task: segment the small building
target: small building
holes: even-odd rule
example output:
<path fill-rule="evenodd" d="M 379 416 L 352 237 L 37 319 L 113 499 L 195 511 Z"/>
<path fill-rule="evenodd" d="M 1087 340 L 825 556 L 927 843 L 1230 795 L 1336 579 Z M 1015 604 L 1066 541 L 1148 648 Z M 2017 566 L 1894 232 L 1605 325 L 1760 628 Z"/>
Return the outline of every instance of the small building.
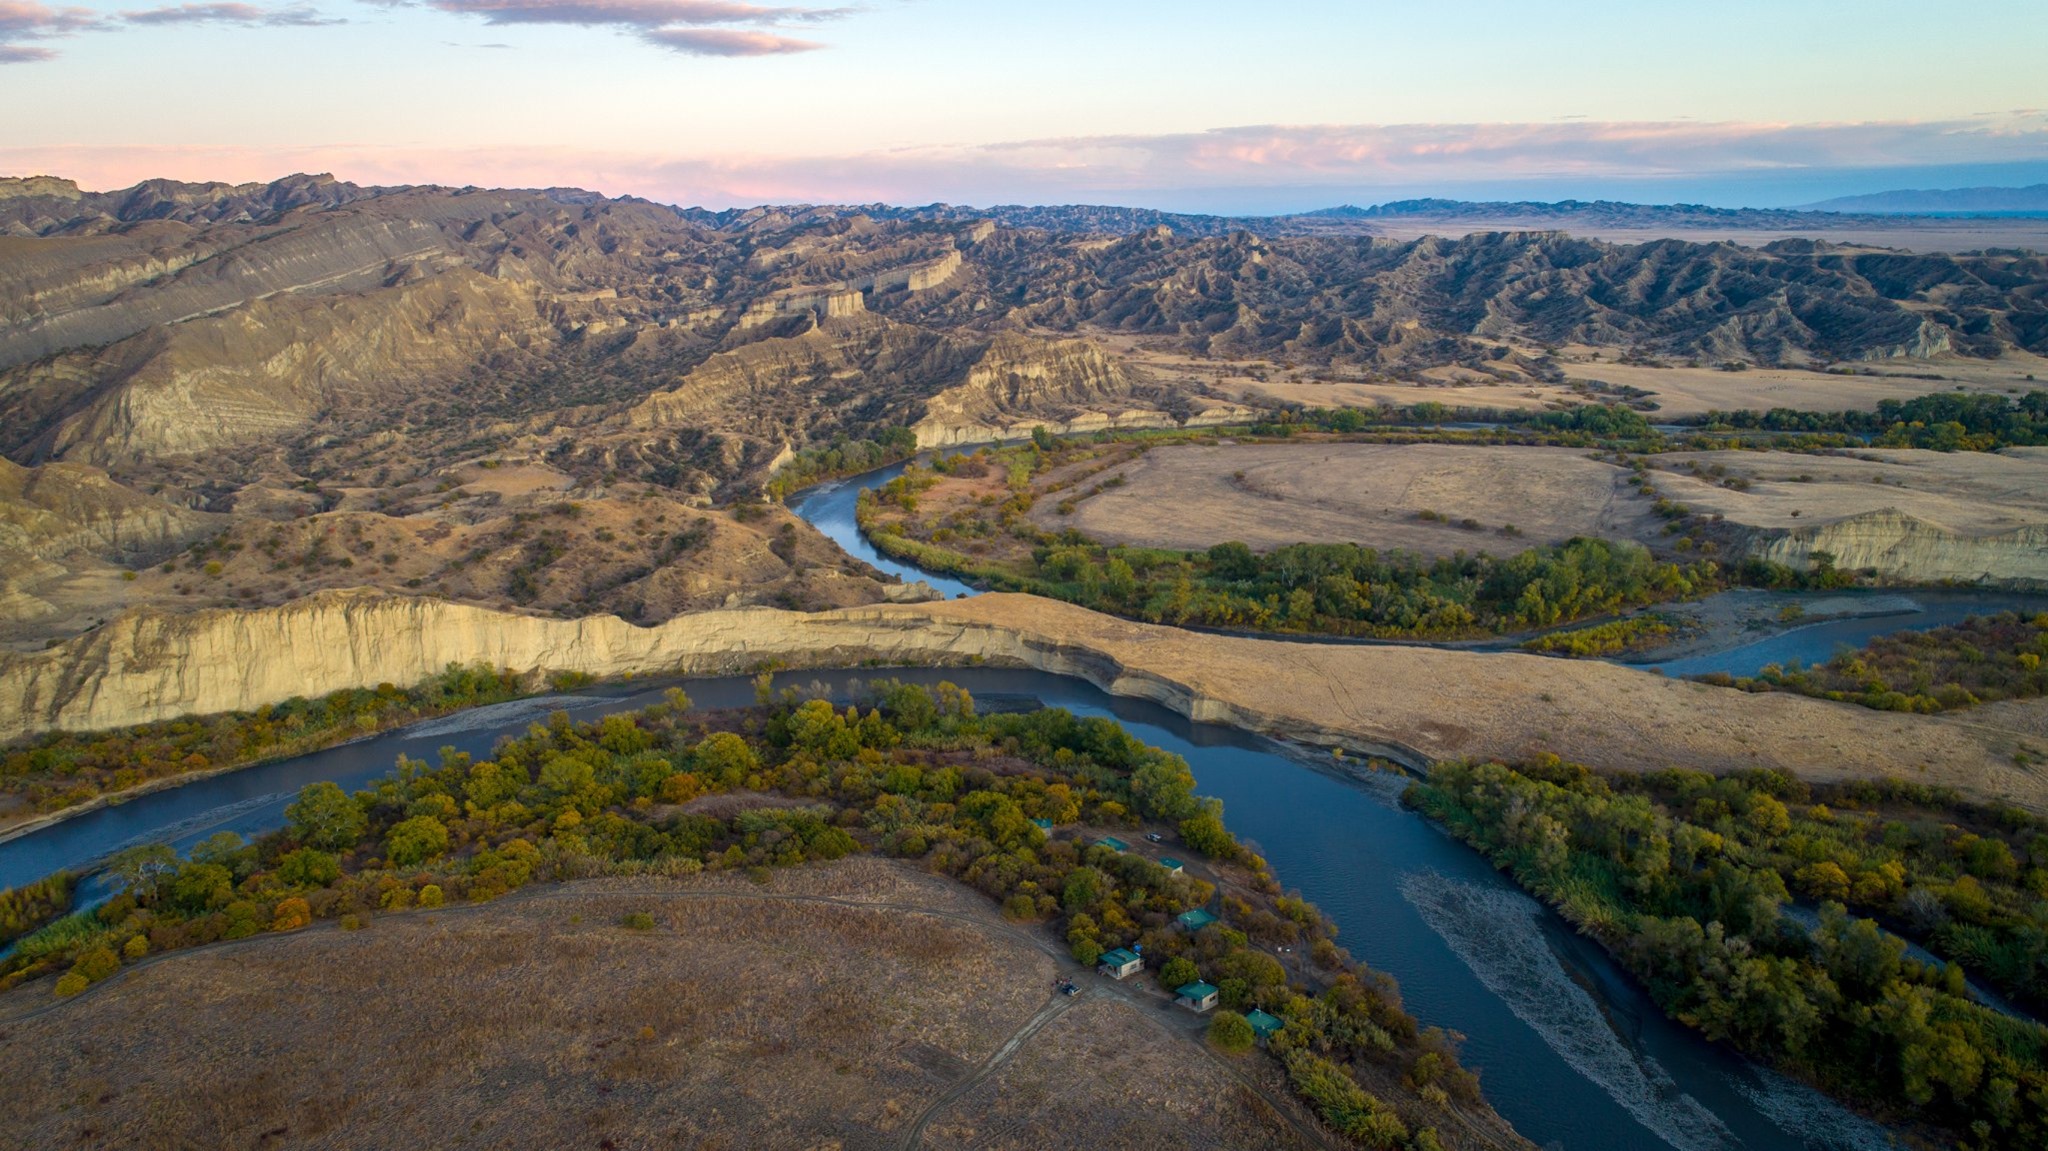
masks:
<path fill-rule="evenodd" d="M 1054 826 L 1052 821 L 1048 819 L 1033 819 L 1031 823 L 1049 836 L 1052 831 Z"/>
<path fill-rule="evenodd" d="M 1195 933 L 1216 922 L 1218 917 L 1204 909 L 1199 908 L 1184 913 L 1177 917 L 1176 922 L 1181 929 L 1191 934 Z"/>
<path fill-rule="evenodd" d="M 1158 860 L 1160 865 L 1171 874 L 1184 874 L 1184 866 L 1181 861 L 1168 857 L 1163 857 Z"/>
<path fill-rule="evenodd" d="M 1099 957 L 1098 971 L 1115 979 L 1122 980 L 1141 971 L 1143 967 L 1143 960 L 1139 955 L 1129 949 L 1119 948 L 1105 953 Z"/>
<path fill-rule="evenodd" d="M 1284 1027 L 1284 1021 L 1260 1009 L 1254 1009 L 1245 1016 L 1253 1031 L 1258 1042 L 1264 1043 Z"/>
<path fill-rule="evenodd" d="M 1115 837 L 1104 836 L 1095 841 L 1096 846 L 1105 847 L 1121 853 L 1129 850 L 1129 844 Z"/>
<path fill-rule="evenodd" d="M 1214 1009 L 1217 1003 L 1219 989 L 1210 983 L 1198 981 L 1181 987 L 1176 991 L 1177 1001 L 1180 1005 L 1198 1013 L 1205 1013 Z"/>

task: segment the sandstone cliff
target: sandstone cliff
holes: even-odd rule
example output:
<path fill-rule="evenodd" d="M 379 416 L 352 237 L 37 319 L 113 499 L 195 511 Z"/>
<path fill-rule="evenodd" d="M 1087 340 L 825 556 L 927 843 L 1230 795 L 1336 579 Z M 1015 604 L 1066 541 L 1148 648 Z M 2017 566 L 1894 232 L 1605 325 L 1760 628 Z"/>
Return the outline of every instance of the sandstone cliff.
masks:
<path fill-rule="evenodd" d="M 423 599 L 332 591 L 274 609 L 170 615 L 134 612 L 49 652 L 0 656 L 0 737 L 57 727 L 87 729 L 238 708 L 377 682 L 411 683 L 453 662 L 481 661 L 517 669 L 565 669 L 605 676 L 743 671 L 770 659 L 791 666 L 991 663 L 1080 676 L 1119 694 L 1153 699 L 1194 718 L 1383 754 L 1417 765 L 1436 758 L 1525 755 L 1548 748 L 1598 766 L 1629 769 L 1683 764 L 1717 770 L 1776 766 L 1815 778 L 1889 774 L 1945 783 L 2048 811 L 2048 784 L 2012 766 L 2013 731 L 2029 720 L 2019 713 L 1961 719 L 1881 713 L 1784 694 L 1747 695 L 1598 663 L 1415 648 L 1305 644 L 1204 634 L 1122 621 L 1036 597 L 997 594 L 939 604 L 877 606 L 806 615 L 772 610 L 706 612 L 639 629 L 613 617 L 542 619 Z"/>
<path fill-rule="evenodd" d="M 1995 535 L 1979 536 L 1964 535 L 1895 510 L 1883 510 L 1777 534 L 1757 533 L 1750 546 L 1750 553 L 1803 571 L 1815 551 L 1832 554 L 1836 567 L 1850 571 L 1876 570 L 1883 579 L 1904 583 L 1979 582 L 2048 586 L 2048 526 L 2030 526 Z"/>

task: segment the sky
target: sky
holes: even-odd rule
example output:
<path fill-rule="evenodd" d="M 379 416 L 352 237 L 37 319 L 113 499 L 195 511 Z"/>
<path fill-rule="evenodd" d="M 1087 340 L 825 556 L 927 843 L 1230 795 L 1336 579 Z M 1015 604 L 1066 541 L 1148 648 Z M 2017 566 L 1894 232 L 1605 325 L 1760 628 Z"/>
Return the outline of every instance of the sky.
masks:
<path fill-rule="evenodd" d="M 795 202 L 1111 203 L 1236 213 L 1276 212 L 1431 195 L 1473 199 L 1605 198 L 1770 207 L 1885 189 L 2048 183 L 2048 2 L 1985 0 L 1940 7 L 1894 0 L 1264 0 L 825 0 L 817 5 L 727 0 L 303 0 L 288 2 L 0 2 L 0 175 L 62 175 L 103 190 L 154 177 L 245 182 L 320 170 L 360 183 L 580 187 L 708 208 Z"/>

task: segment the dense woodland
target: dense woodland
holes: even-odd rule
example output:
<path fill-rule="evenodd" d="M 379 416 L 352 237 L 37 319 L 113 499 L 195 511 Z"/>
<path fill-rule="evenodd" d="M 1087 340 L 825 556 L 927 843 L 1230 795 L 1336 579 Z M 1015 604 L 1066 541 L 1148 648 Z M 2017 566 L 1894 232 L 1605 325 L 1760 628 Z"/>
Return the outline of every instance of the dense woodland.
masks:
<path fill-rule="evenodd" d="M 1288 409 L 1249 429 L 1254 434 L 1286 437 L 1305 430 L 1351 435 L 1375 432 L 1402 438 L 1420 435 L 1434 425 L 1466 423 L 1493 424 L 1486 437 L 1492 441 L 1628 448 L 1640 452 L 1755 447 L 1822 449 L 1863 445 L 1943 451 L 1994 451 L 2004 447 L 2048 444 L 2048 390 L 2035 390 L 2016 397 L 1986 393 L 1940 392 L 1904 400 L 1882 399 L 1873 411 L 1823 412 L 1789 408 L 1711 412 L 1682 429 L 1659 429 L 1640 411 L 1623 404 L 1588 403 L 1532 415 L 1522 411 L 1456 407 L 1429 401 L 1404 407 Z"/>
<path fill-rule="evenodd" d="M 908 860 L 976 887 L 1014 921 L 1048 924 L 1084 964 L 1110 948 L 1140 944 L 1154 976 L 1173 986 L 1202 977 L 1222 990 L 1215 1040 L 1225 1050 L 1244 1047 L 1241 1012 L 1260 1007 L 1286 1022 L 1267 1045 L 1300 1092 L 1332 1126 L 1370 1148 L 1439 1148 L 1432 1124 L 1454 1100 L 1477 1101 L 1477 1080 L 1458 1066 L 1449 1036 L 1421 1028 L 1402 1008 L 1391 980 L 1357 966 L 1334 942 L 1335 929 L 1312 905 L 1284 894 L 1266 866 L 1224 828 L 1219 802 L 1197 796 L 1185 761 L 1136 741 L 1111 720 L 1078 718 L 1063 710 L 983 716 L 962 689 L 870 684 L 848 708 L 771 690 L 763 677 L 758 709 L 694 715 L 681 692 L 644 711 L 577 725 L 561 714 L 497 745 L 488 761 L 445 750 L 438 766 L 407 759 L 375 786 L 351 796 L 332 784 L 309 785 L 287 811 L 287 827 L 252 843 L 223 831 L 180 857 L 163 845 L 129 849 L 108 865 L 122 894 L 29 935 L 0 967 L 0 987 L 57 971 L 56 995 L 72 996 L 151 954 L 334 919 L 351 929 L 382 913 L 498 897 L 529 883 L 586 876 L 744 871 L 871 852 Z M 1092 843 L 1097 830 L 1149 826 L 1167 827 L 1229 882 L 1216 885 Z M 1173 927 L 1178 913 L 1206 905 L 1221 919 L 1192 936 Z M 1309 966 L 1292 977 L 1271 952 L 1292 946 Z"/>
<path fill-rule="evenodd" d="M 259 710 L 160 722 L 85 734 L 56 731 L 37 736 L 0 751 L 0 795 L 16 813 L 56 811 L 160 779 L 302 753 L 434 715 L 513 698 L 525 691 L 524 678 L 508 671 L 452 665 L 442 673 L 408 689 L 385 683 L 373 689 L 341 690 L 316 699 L 296 697 Z"/>
<path fill-rule="evenodd" d="M 1724 674 L 1702 677 L 1706 681 L 1757 691 L 1787 691 L 1884 710 L 1932 713 L 2003 700 L 2033 698 L 2048 692 L 2048 613 L 2026 617 L 2010 612 L 1987 617 L 1973 617 L 1953 626 L 1879 636 L 1859 650 L 1842 652 L 1827 662 L 1811 666 L 1768 666 L 1757 676 L 1737 680 Z"/>
<path fill-rule="evenodd" d="M 1964 1148 L 2039 1147 L 2048 1139 L 2048 1029 L 1984 1006 L 1968 990 L 1965 972 L 2036 1008 L 2048 1003 L 2048 822 L 2015 809 L 1977 809 L 1948 792 L 1902 783 L 1859 783 L 1818 790 L 1779 772 L 1717 777 L 1691 770 L 1605 775 L 1547 756 L 1519 765 L 1455 763 L 1440 765 L 1408 798 L 1616 954 L 1675 1019 L 1890 1117 L 1937 1126 Z M 1949 962 L 1917 962 L 1894 930 L 1908 932 Z M 1795 900 L 1819 913 L 1794 914 Z"/>
<path fill-rule="evenodd" d="M 0 892 L 0 947 L 42 927 L 70 910 L 76 877 L 68 872 L 58 872 L 35 882 Z"/>
<path fill-rule="evenodd" d="M 1782 408 L 1763 411 L 1710 412 L 1705 423 L 1711 429 L 1754 429 L 1778 432 L 1845 432 L 1870 436 L 1873 446 L 1954 451 L 1992 451 L 2004 447 L 2048 444 L 2048 391 L 2035 390 L 2015 398 L 2001 395 L 1953 392 L 1935 393 L 1909 400 L 1881 400 L 1873 412 L 1852 411 L 1824 413 Z"/>

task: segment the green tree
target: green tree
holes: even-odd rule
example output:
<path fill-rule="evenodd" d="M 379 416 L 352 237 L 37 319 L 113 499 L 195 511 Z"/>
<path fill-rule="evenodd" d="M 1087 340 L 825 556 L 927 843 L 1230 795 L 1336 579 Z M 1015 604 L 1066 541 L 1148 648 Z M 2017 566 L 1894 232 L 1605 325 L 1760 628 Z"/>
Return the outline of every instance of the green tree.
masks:
<path fill-rule="evenodd" d="M 128 849 L 117 854 L 108 863 L 107 872 L 122 884 L 126 891 L 145 904 L 152 901 L 163 886 L 180 868 L 175 850 L 164 844 L 149 844 Z"/>
<path fill-rule="evenodd" d="M 1243 542 L 1231 541 L 1212 546 L 1207 553 L 1210 575 L 1215 579 L 1231 582 L 1247 581 L 1257 578 L 1261 572 L 1257 556 Z"/>
<path fill-rule="evenodd" d="M 324 887 L 338 879 L 341 873 L 340 861 L 335 855 L 310 848 L 301 848 L 285 855 L 279 861 L 276 874 L 281 881 L 295 887 Z"/>
<path fill-rule="evenodd" d="M 1216 1048 L 1231 1053 L 1241 1053 L 1250 1049 L 1256 1041 L 1256 1035 L 1246 1017 L 1234 1011 L 1224 1010 L 1216 1013 L 1208 1029 L 1208 1039 Z"/>
<path fill-rule="evenodd" d="M 344 850 L 354 846 L 367 827 L 367 818 L 359 805 L 333 782 L 323 781 L 308 785 L 300 791 L 297 801 L 286 809 L 287 824 L 293 838 L 308 846 L 329 850 Z"/>
<path fill-rule="evenodd" d="M 1080 867 L 1069 873 L 1062 889 L 1062 906 L 1071 914 L 1093 907 L 1101 897 L 1106 884 L 1100 872 L 1091 867 Z"/>
<path fill-rule="evenodd" d="M 415 866 L 440 855 L 446 851 L 449 843 L 448 829 L 438 820 L 431 816 L 417 816 L 398 823 L 392 828 L 386 839 L 387 855 L 392 863 L 399 866 Z"/>
<path fill-rule="evenodd" d="M 1213 813 L 1204 813 L 1182 821 L 1180 828 L 1182 839 L 1193 849 L 1209 857 L 1228 860 L 1234 858 L 1238 849 L 1235 839 L 1223 824 L 1219 816 Z"/>
<path fill-rule="evenodd" d="M 1176 990 L 1181 987 L 1199 980 L 1200 974 L 1198 967 L 1193 961 L 1184 957 L 1171 958 L 1160 970 L 1160 985 L 1169 990 Z"/>
<path fill-rule="evenodd" d="M 694 767 L 698 773 L 726 788 L 738 786 L 752 773 L 759 770 L 760 762 L 759 757 L 743 738 L 730 732 L 717 732 L 706 737 L 697 744 L 691 753 Z"/>

